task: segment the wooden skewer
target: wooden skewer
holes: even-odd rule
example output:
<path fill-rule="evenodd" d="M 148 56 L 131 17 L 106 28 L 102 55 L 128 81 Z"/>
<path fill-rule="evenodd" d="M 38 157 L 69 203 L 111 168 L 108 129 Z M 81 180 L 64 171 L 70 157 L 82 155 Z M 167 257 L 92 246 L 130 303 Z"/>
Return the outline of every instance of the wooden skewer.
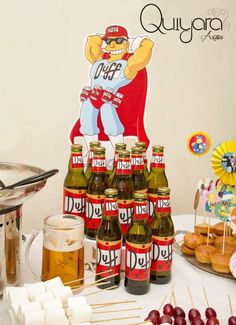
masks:
<path fill-rule="evenodd" d="M 209 215 L 208 223 L 207 236 L 207 247 L 209 245 L 209 241 L 210 229 L 210 223 L 211 219 Z"/>
<path fill-rule="evenodd" d="M 174 283 L 171 290 L 171 296 L 173 299 L 175 307 L 176 305 L 176 299 L 174 290 L 175 284 L 176 283 Z"/>
<path fill-rule="evenodd" d="M 167 298 L 168 295 L 166 295 L 161 302 L 160 306 L 159 306 L 158 310 L 160 310 L 164 303 Z"/>
<path fill-rule="evenodd" d="M 103 311 L 97 312 L 92 313 L 94 314 L 102 314 L 114 312 L 123 312 L 137 310 L 141 310 L 143 309 L 138 307 L 136 308 L 131 308 L 116 310 Z"/>
<path fill-rule="evenodd" d="M 95 291 L 91 293 L 86 294 L 85 297 L 95 294 L 103 292 L 109 290 L 116 288 L 117 288 L 117 285 L 115 285 L 104 289 L 100 289 Z"/>
<path fill-rule="evenodd" d="M 150 321 L 143 321 L 140 323 L 141 322 L 137 323 L 132 323 L 126 325 L 141 325 L 146 323 L 150 323 Z"/>
<path fill-rule="evenodd" d="M 83 281 L 84 280 L 94 277 L 96 275 L 101 275 L 105 273 L 110 272 L 113 270 L 111 269 L 112 270 L 103 271 L 99 273 L 94 274 L 96 273 L 94 273 L 91 275 L 81 278 L 79 278 L 75 280 L 69 281 L 63 284 L 66 286 L 75 282 Z"/>
<path fill-rule="evenodd" d="M 206 292 L 204 285 L 203 288 L 202 286 L 203 290 L 206 302 L 207 306 L 208 307 L 209 307 L 209 303 Z"/>
<path fill-rule="evenodd" d="M 223 239 L 222 254 L 223 256 L 225 252 L 225 241 L 226 237 L 225 239 L 226 235 L 226 222 L 224 222 L 224 228 Z"/>
<path fill-rule="evenodd" d="M 230 307 L 230 312 L 232 317 L 233 315 L 233 310 L 232 306 L 231 297 L 229 294 L 228 296 L 229 303 Z"/>
<path fill-rule="evenodd" d="M 76 286 L 72 288 L 72 292 L 74 289 L 74 291 L 78 291 L 79 288 L 79 290 L 87 288 L 96 287 L 97 285 L 97 283 L 90 283 L 92 284 L 87 284 L 80 286 Z M 108 284 L 111 282 L 109 281 L 104 281 L 106 282 L 101 282 L 100 285 L 103 285 Z"/>
<path fill-rule="evenodd" d="M 192 308 L 194 308 L 194 304 L 192 296 L 191 291 L 189 286 L 187 286 L 190 299 L 191 300 Z"/>
<path fill-rule="evenodd" d="M 136 318 L 140 318 L 140 316 L 129 316 L 127 317 L 122 317 L 116 318 L 106 319 L 91 321 L 91 323 L 107 322 L 109 322 L 119 320 L 131 319 Z"/>
<path fill-rule="evenodd" d="M 126 300 L 124 301 L 117 301 L 111 302 L 100 304 L 90 304 L 90 305 L 93 309 L 104 308 L 108 306 L 119 304 L 123 304 L 137 302 L 136 300 Z"/>

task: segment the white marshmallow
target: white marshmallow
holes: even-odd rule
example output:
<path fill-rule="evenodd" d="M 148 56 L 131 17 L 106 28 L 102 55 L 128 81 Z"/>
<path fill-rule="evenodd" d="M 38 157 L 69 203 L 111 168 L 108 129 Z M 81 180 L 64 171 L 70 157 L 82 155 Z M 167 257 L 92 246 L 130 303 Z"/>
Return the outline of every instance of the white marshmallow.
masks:
<path fill-rule="evenodd" d="M 29 311 L 24 313 L 23 316 L 23 320 L 22 325 L 44 325 L 44 312 L 41 310 L 37 310 L 35 311 Z"/>
<path fill-rule="evenodd" d="M 26 287 L 28 292 L 29 299 L 32 300 L 33 300 L 36 295 L 42 294 L 46 292 L 46 288 L 43 282 L 36 282 L 38 283 L 28 284 L 24 284 L 24 287 Z"/>
<path fill-rule="evenodd" d="M 61 300 L 54 298 L 53 299 L 47 300 L 42 302 L 42 308 L 45 309 L 51 309 L 62 308 L 63 306 Z"/>
<path fill-rule="evenodd" d="M 52 293 L 50 292 L 45 292 L 45 293 L 38 295 L 37 294 L 34 298 L 35 301 L 40 303 L 41 307 L 42 306 L 44 301 L 49 300 L 55 299 L 54 298 L 54 297 Z"/>
<path fill-rule="evenodd" d="M 77 305 L 77 307 L 81 307 L 79 306 L 87 304 L 87 300 L 86 297 L 82 296 L 72 296 L 74 297 L 69 297 L 67 303 L 68 307 L 72 306 L 73 305 Z"/>
<path fill-rule="evenodd" d="M 55 278 L 45 281 L 44 284 L 46 288 L 47 291 L 51 291 L 53 288 L 58 287 L 62 287 L 64 286 L 62 281 L 60 277 L 55 277 Z"/>
<path fill-rule="evenodd" d="M 67 302 L 68 298 L 73 296 L 73 294 L 71 288 L 68 286 L 64 286 L 66 287 L 56 287 L 52 289 L 52 292 L 55 298 L 60 299 L 62 302 L 63 306 L 66 306 L 67 304 Z"/>
<path fill-rule="evenodd" d="M 69 308 L 69 319 L 71 323 L 77 323 L 86 322 L 90 322 L 92 319 L 92 309 L 90 305 L 86 304 L 87 305 L 84 305 L 79 308 L 77 306 L 73 305 Z"/>
<path fill-rule="evenodd" d="M 50 324 L 65 325 L 65 320 L 67 320 L 65 314 L 65 310 L 62 308 L 55 308 L 57 309 L 45 310 L 44 309 L 45 324 L 49 325 Z"/>
<path fill-rule="evenodd" d="M 5 295 L 5 301 L 11 303 L 11 304 L 17 302 L 28 301 L 29 303 L 28 293 L 26 288 L 24 287 L 9 287 L 4 290 L 6 290 Z"/>
<path fill-rule="evenodd" d="M 27 304 L 20 304 L 18 310 L 17 316 L 21 322 L 22 320 L 23 322 L 23 314 L 27 312 L 31 312 L 32 310 L 32 312 L 37 310 L 41 310 L 41 306 L 39 302 L 31 302 Z"/>
<path fill-rule="evenodd" d="M 19 317 L 18 316 L 19 307 L 20 305 L 29 304 L 29 301 L 20 301 L 22 302 L 17 302 L 13 303 L 10 305 L 8 306 L 10 306 L 13 313 L 15 317 Z"/>

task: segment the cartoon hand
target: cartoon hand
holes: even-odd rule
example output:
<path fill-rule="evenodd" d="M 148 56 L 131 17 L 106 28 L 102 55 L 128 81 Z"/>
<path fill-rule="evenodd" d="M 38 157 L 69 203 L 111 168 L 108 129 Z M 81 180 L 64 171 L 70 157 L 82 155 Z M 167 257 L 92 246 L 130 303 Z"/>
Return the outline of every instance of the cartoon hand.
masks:
<path fill-rule="evenodd" d="M 141 44 L 144 40 L 148 40 L 148 41 L 152 42 L 149 37 L 150 36 L 138 36 L 133 39 L 130 39 L 130 48 L 131 52 L 133 52 L 138 48 L 139 48 Z"/>
<path fill-rule="evenodd" d="M 88 41 L 91 46 L 97 46 L 102 44 L 102 39 L 101 35 L 92 35 L 88 36 Z"/>

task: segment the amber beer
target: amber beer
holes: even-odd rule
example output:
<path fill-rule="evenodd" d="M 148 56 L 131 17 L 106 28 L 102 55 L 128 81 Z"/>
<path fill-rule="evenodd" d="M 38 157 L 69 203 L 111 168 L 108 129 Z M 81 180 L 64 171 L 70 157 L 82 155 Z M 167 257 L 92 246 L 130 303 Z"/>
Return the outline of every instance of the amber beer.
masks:
<path fill-rule="evenodd" d="M 92 159 L 93 161 L 94 151 L 94 147 L 100 147 L 100 142 L 98 141 L 91 141 L 90 144 L 90 150 L 88 156 L 87 165 L 85 171 L 85 176 L 87 180 L 88 181 L 91 175 Z"/>
<path fill-rule="evenodd" d="M 61 278 L 64 283 L 76 280 L 71 286 L 74 287 L 83 284 L 83 280 L 79 280 L 84 278 L 84 246 L 83 242 L 84 238 L 84 222 L 82 218 L 71 215 L 61 215 L 57 216 L 51 216 L 46 218 L 44 222 L 43 254 L 42 269 L 42 282 L 58 276 Z"/>
<path fill-rule="evenodd" d="M 140 147 L 132 147 L 131 150 L 131 161 L 132 177 L 134 185 L 134 191 L 138 191 L 147 192 L 147 181 L 144 174 L 144 166 L 143 149 Z"/>
<path fill-rule="evenodd" d="M 115 276 L 103 281 L 110 282 L 106 284 L 100 284 L 98 287 L 103 289 L 109 287 L 120 284 L 121 253 L 122 239 L 122 234 L 118 217 L 118 212 L 117 195 L 118 193 L 116 189 L 109 188 L 105 190 L 105 196 L 103 213 L 102 220 L 99 227 L 97 234 L 96 241 L 96 281 L 112 275 L 113 274 Z"/>
<path fill-rule="evenodd" d="M 174 227 L 171 216 L 170 196 L 170 189 L 167 187 L 159 187 L 155 213 L 154 218 L 151 224 L 153 245 L 152 243 L 152 253 L 151 276 L 151 282 L 157 284 L 165 284 L 170 282 L 171 278 L 172 256 L 173 252 L 174 232 Z"/>
<path fill-rule="evenodd" d="M 126 149 L 127 145 L 124 143 L 119 143 L 115 144 L 115 149 L 113 163 L 113 167 L 111 172 L 109 176 L 109 185 L 111 186 L 113 180 L 116 174 L 116 171 L 118 159 L 119 155 L 118 156 L 119 151 L 124 150 Z"/>
<path fill-rule="evenodd" d="M 150 167 L 150 174 L 148 178 L 148 199 L 149 219 L 150 224 L 152 220 L 154 215 L 158 193 L 158 188 L 161 187 L 168 187 L 168 181 L 165 172 L 164 148 L 164 147 L 160 145 L 154 145 L 152 148 L 152 155 Z"/>
<path fill-rule="evenodd" d="M 137 147 L 141 147 L 143 151 L 144 167 L 144 175 L 147 181 L 149 175 L 148 166 L 147 157 L 146 150 L 147 152 L 147 147 L 146 142 L 143 142 L 139 141 L 141 142 L 136 142 L 135 145 Z"/>
<path fill-rule="evenodd" d="M 149 291 L 150 283 L 151 251 L 152 241 L 152 232 L 150 227 L 148 223 L 148 218 L 147 201 L 146 194 L 142 192 L 135 192 L 134 197 L 134 211 L 132 223 L 127 233 L 126 238 L 125 266 L 125 285 L 127 292 L 132 294 L 141 295 L 146 293 Z"/>

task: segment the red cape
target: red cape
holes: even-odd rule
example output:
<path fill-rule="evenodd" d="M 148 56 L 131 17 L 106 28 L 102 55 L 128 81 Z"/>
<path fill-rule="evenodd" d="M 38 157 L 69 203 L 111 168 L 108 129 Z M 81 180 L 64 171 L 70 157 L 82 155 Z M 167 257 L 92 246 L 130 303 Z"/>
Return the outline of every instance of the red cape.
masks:
<path fill-rule="evenodd" d="M 147 88 L 147 75 L 146 68 L 145 68 L 138 72 L 137 76 L 127 85 L 123 87 L 119 88 L 118 92 L 124 95 L 122 102 L 117 109 L 117 113 L 124 128 L 124 136 L 137 136 L 138 141 L 145 141 L 148 147 L 150 142 L 145 130 L 144 121 L 144 113 L 146 100 Z M 74 137 L 83 136 L 80 132 L 80 119 L 78 118 L 73 127 L 70 134 L 70 139 L 73 144 L 74 142 Z M 100 129 L 100 133 L 98 135 L 98 140 L 103 141 L 109 141 L 108 136 L 104 133 L 104 129 L 102 125 L 100 114 L 98 114 L 98 128 Z"/>

